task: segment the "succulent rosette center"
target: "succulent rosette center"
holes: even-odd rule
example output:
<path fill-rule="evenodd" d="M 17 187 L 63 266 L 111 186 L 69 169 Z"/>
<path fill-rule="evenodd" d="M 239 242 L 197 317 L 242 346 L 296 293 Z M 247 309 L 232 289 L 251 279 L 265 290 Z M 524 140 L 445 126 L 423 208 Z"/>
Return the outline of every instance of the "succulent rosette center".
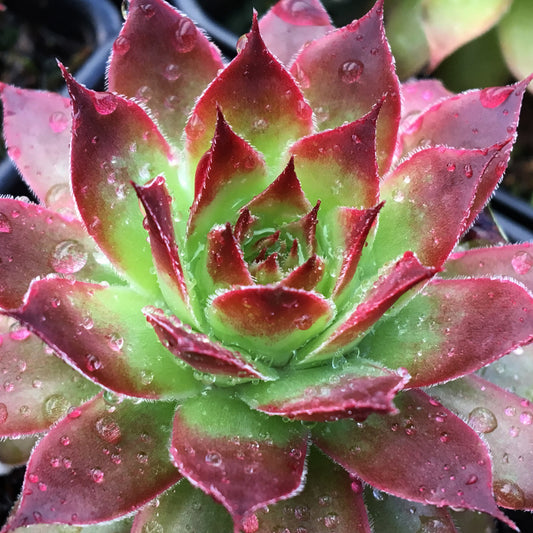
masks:
<path fill-rule="evenodd" d="M 456 533 L 451 507 L 480 511 L 511 523 L 497 506 L 533 509 L 533 484 L 512 459 L 507 467 L 490 459 L 501 447 L 482 423 L 492 419 L 476 410 L 483 401 L 493 409 L 526 409 L 527 400 L 500 387 L 490 364 L 531 341 L 533 334 L 533 261 L 529 244 L 470 249 L 458 243 L 476 219 L 503 175 L 514 139 L 522 97 L 530 78 L 509 87 L 453 95 L 433 80 L 400 84 L 384 33 L 381 0 L 365 17 L 336 30 L 319 1 L 279 2 L 259 21 L 256 15 L 235 59 L 225 65 L 218 51 L 188 18 L 161 0 L 133 0 L 109 62 L 107 92 L 87 90 L 62 66 L 71 99 L 2 85 L 6 141 L 21 172 L 41 201 L 40 205 L 0 198 L 0 303 L 3 315 L 0 357 L 8 385 L 0 403 L 0 436 L 19 437 L 45 433 L 29 459 L 22 496 L 3 531 L 39 523 L 87 526 L 116 519 L 117 531 L 214 531 L 332 530 L 368 533 L 383 513 L 389 517 L 377 531 L 395 531 L 394 517 L 402 515 L 415 530 L 432 520 L 449 533 Z M 528 413 L 509 449 L 520 458 L 533 437 Z M 364 484 L 390 495 L 375 500 Z M 485 366 L 491 379 L 474 374 Z M 290 514 L 282 500 L 295 502 Z"/>

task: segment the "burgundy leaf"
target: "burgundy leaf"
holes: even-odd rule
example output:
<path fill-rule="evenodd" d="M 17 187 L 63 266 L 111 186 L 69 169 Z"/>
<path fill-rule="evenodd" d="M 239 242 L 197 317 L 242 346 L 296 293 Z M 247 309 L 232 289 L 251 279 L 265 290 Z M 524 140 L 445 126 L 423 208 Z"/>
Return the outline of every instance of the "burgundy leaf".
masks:
<path fill-rule="evenodd" d="M 264 162 L 260 155 L 250 144 L 233 132 L 219 108 L 217 117 L 216 128 L 211 147 L 205 156 L 205 164 L 201 164 L 197 170 L 195 188 L 196 194 L 194 202 L 190 210 L 188 229 L 189 235 L 193 232 L 204 235 L 215 223 L 224 224 L 233 213 L 263 189 L 266 182 Z M 233 207 L 228 210 L 229 205 Z"/>
<path fill-rule="evenodd" d="M 275 54 L 284 65 L 288 66 L 293 58 L 300 49 L 309 42 L 322 36 L 334 29 L 329 16 L 319 0 L 307 0 L 303 2 L 295 2 L 291 0 L 280 0 L 259 20 L 259 27 L 266 45 L 271 52 Z"/>
<path fill-rule="evenodd" d="M 167 190 L 164 178 L 160 176 L 145 186 L 140 186 L 132 183 L 136 193 L 144 208 L 146 215 L 146 221 L 145 226 L 148 231 L 153 259 L 156 267 L 160 286 L 167 302 L 179 316 L 185 317 L 194 323 L 194 319 L 190 308 L 189 295 L 176 241 L 171 206 L 172 199 Z"/>
<path fill-rule="evenodd" d="M 431 389 L 431 394 L 468 423 L 483 439 L 491 452 L 493 471 L 493 486 L 496 499 L 499 505 L 513 509 L 533 509 L 533 485 L 530 473 L 533 460 L 533 412 L 529 401 L 521 398 L 475 375 L 471 375 Z"/>
<path fill-rule="evenodd" d="M 196 161 L 209 147 L 209 142 L 215 125 L 217 105 L 221 107 L 228 121 L 236 132 L 254 145 L 260 152 L 273 156 L 266 163 L 275 167 L 288 143 L 312 132 L 312 111 L 292 78 L 266 48 L 261 38 L 256 16 L 254 16 L 252 29 L 246 38 L 246 43 L 238 55 L 217 77 L 201 96 L 196 105 L 185 129 L 187 137 L 187 148 Z"/>
<path fill-rule="evenodd" d="M 294 220 L 296 217 L 301 216 L 308 212 L 312 207 L 305 195 L 294 169 L 294 159 L 292 156 L 285 169 L 266 189 L 250 201 L 246 206 L 250 212 L 268 221 L 276 221 L 277 225 Z"/>
<path fill-rule="evenodd" d="M 331 365 L 307 369 L 298 369 L 297 376 L 289 373 L 270 383 L 244 385 L 239 392 L 239 396 L 253 408 L 271 415 L 277 415 L 299 420 L 314 421 L 330 421 L 345 418 L 353 418 L 357 420 L 363 420 L 374 411 L 383 414 L 397 412 L 392 401 L 397 392 L 402 389 L 409 380 L 409 376 L 404 372 L 394 373 L 357 358 L 344 363 L 336 361 Z"/>
<path fill-rule="evenodd" d="M 55 212 L 34 204 L 7 198 L 0 198 L 0 246 L 2 255 L 0 257 L 0 306 L 6 309 L 21 306 L 23 297 L 32 279 L 54 273 L 85 280 L 104 280 L 119 282 L 112 270 L 96 261 L 93 255 L 96 251 L 93 241 L 89 238 L 82 225 L 78 220 Z"/>
<path fill-rule="evenodd" d="M 133 402 L 127 399 L 111 407 L 100 395 L 72 412 L 50 430 L 46 436 L 38 443 L 27 466 L 21 500 L 15 514 L 8 523 L 8 531 L 27 525 L 40 523 L 89 524 L 110 520 L 126 515 L 139 508 L 178 481 L 181 476 L 171 463 L 168 454 L 168 444 L 174 405 L 169 403 Z"/>
<path fill-rule="evenodd" d="M 410 387 L 419 387 L 447 381 L 468 374 L 501 357 L 533 339 L 533 297 L 524 288 L 509 280 L 480 278 L 474 279 L 432 280 L 396 314 L 385 319 L 376 325 L 373 336 L 363 339 L 359 345 L 360 350 L 373 360 L 379 362 L 388 368 L 405 367 L 411 375 Z"/>
<path fill-rule="evenodd" d="M 0 404 L 0 436 L 17 437 L 21 435 L 38 433 L 44 431 L 69 411 L 98 393 L 99 389 L 91 382 L 82 378 L 79 374 L 54 355 L 54 353 L 24 327 L 17 327 L 14 323 L 9 331 L 6 317 L 0 317 L 2 332 L 0 336 L 0 367 L 2 371 L 3 389 Z"/>
<path fill-rule="evenodd" d="M 72 167 L 72 188 L 80 214 L 89 232 L 113 264 L 133 282 L 153 292 L 158 291 L 156 277 L 149 272 L 153 266 L 150 251 L 142 224 L 142 219 L 137 197 L 129 182 L 143 184 L 156 176 L 173 174 L 175 170 L 170 164 L 171 156 L 170 147 L 147 114 L 136 104 L 112 93 L 99 93 L 88 90 L 79 84 L 63 69 L 64 75 L 72 98 L 74 118 L 71 153 Z M 168 187 L 181 203 L 187 200 L 177 184 Z M 133 248 L 137 253 L 131 254 Z"/>
<path fill-rule="evenodd" d="M 381 275 L 366 295 L 364 300 L 355 310 L 329 337 L 321 346 L 305 360 L 314 360 L 318 358 L 323 358 L 324 354 L 332 355 L 340 350 L 347 351 L 360 336 L 370 329 L 400 297 L 417 284 L 433 276 L 437 270 L 423 265 L 412 252 L 406 252 L 387 272 Z"/>
<path fill-rule="evenodd" d="M 161 310 L 151 307 L 147 307 L 143 311 L 148 321 L 153 327 L 160 340 L 166 348 L 176 356 L 190 365 L 197 370 L 213 374 L 219 374 L 242 378 L 267 379 L 258 369 L 244 359 L 240 353 L 226 349 L 221 345 L 212 341 L 208 336 L 200 333 L 194 333 L 174 316 L 168 317 Z"/>
<path fill-rule="evenodd" d="M 375 103 L 385 96 L 377 124 L 377 158 L 380 175 L 385 173 L 390 166 L 395 146 L 400 117 L 401 103 L 399 82 L 394 69 L 392 56 L 384 34 L 383 21 L 383 1 L 379 0 L 368 14 L 360 19 L 313 42 L 302 50 L 291 67 L 291 73 L 295 76 L 316 114 L 320 129 L 326 129 L 338 127 L 347 121 L 351 122 L 358 119 L 371 110 Z"/>
<path fill-rule="evenodd" d="M 507 278 L 512 278 L 525 285 L 529 290 L 533 292 L 533 243 L 526 243 L 506 245 L 488 248 L 478 248 L 452 254 L 445 264 L 445 270 L 443 274 L 449 277 L 466 276 L 486 277 L 493 276 L 499 276 Z"/>
<path fill-rule="evenodd" d="M 212 280 L 215 285 L 221 284 L 225 286 L 234 285 L 250 285 L 254 283 L 243 257 L 242 252 L 235 237 L 232 232 L 231 226 L 228 221 L 225 227 L 215 227 L 209 233 L 207 237 L 207 271 Z"/>
<path fill-rule="evenodd" d="M 322 330 L 332 315 L 331 303 L 316 293 L 277 285 L 245 287 L 224 292 L 215 297 L 206 311 L 209 322 L 219 338 L 225 343 L 240 345 L 262 356 L 267 356 L 275 358 L 274 364 L 285 364 L 291 356 L 291 351 L 300 347 L 303 342 Z"/>
<path fill-rule="evenodd" d="M 208 40 L 192 21 L 161 0 L 131 0 L 125 24 L 114 44 L 108 72 L 109 90 L 134 98 L 148 107 L 150 112 L 172 144 L 179 144 L 181 140 L 179 134 L 183 129 L 196 98 L 207 86 L 223 66 L 219 51 Z"/>
<path fill-rule="evenodd" d="M 315 441 L 320 448 L 350 472 L 377 489 L 409 500 L 440 506 L 450 506 L 487 512 L 512 526 L 512 522 L 498 509 L 492 495 L 491 459 L 485 446 L 476 433 L 456 416 L 420 390 L 414 390 L 398 395 L 395 402 L 400 412 L 396 415 L 383 416 L 373 415 L 362 423 L 343 421 L 316 427 L 314 431 Z"/>
<path fill-rule="evenodd" d="M 290 223 L 285 226 L 286 229 L 289 233 L 294 234 L 306 252 L 309 256 L 315 253 L 317 245 L 316 236 L 316 227 L 318 223 L 318 219 L 317 215 L 321 203 L 319 199 L 315 206 L 305 215 L 298 220 Z"/>
<path fill-rule="evenodd" d="M 280 280 L 282 276 L 281 270 L 278 263 L 278 253 L 274 252 L 265 259 L 251 265 L 251 271 L 256 280 L 257 284 L 262 284 L 264 285 L 274 283 Z"/>
<path fill-rule="evenodd" d="M 324 275 L 325 264 L 323 260 L 314 253 L 308 260 L 288 274 L 280 283 L 280 285 L 297 289 L 302 289 L 310 292 L 320 282 Z"/>
<path fill-rule="evenodd" d="M 8 153 L 24 178 L 40 201 L 49 207 L 73 210 L 74 204 L 68 187 L 69 171 L 69 151 L 72 121 L 71 117 L 70 100 L 55 93 L 16 88 L 0 82 L 0 96 L 3 103 L 3 127 Z M 28 129 L 29 122 L 33 126 Z"/>
<path fill-rule="evenodd" d="M 363 208 L 374 206 L 379 198 L 379 181 L 376 157 L 376 123 L 382 104 L 374 105 L 370 112 L 357 121 L 303 138 L 291 146 L 290 151 L 295 157 L 296 173 L 312 203 L 321 200 L 323 208 L 329 210 L 340 205 Z"/>
<path fill-rule="evenodd" d="M 50 346 L 66 361 L 92 380 L 115 392 L 142 398 L 179 398 L 198 392 L 202 387 L 186 369 L 182 368 L 171 354 L 161 345 L 152 329 L 146 322 L 141 310 L 147 303 L 146 298 L 125 287 L 108 287 L 58 278 L 48 278 L 32 282 L 24 303 L 21 309 L 10 311 L 10 315 L 21 321 Z"/>
<path fill-rule="evenodd" d="M 303 482 L 307 449 L 307 430 L 302 426 L 283 422 L 281 418 L 268 416 L 251 410 L 238 400 L 232 399 L 218 391 L 212 391 L 205 396 L 190 399 L 178 407 L 174 422 L 171 451 L 172 458 L 181 473 L 193 483 L 226 507 L 232 516 L 235 524 L 235 533 L 240 532 L 244 521 L 255 510 L 265 505 L 289 498 L 299 490 Z"/>

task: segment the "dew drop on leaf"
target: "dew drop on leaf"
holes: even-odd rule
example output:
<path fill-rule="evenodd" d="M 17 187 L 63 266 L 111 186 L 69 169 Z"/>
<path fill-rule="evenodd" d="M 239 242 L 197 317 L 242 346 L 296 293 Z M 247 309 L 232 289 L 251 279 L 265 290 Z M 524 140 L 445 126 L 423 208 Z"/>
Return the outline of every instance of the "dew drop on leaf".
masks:
<path fill-rule="evenodd" d="M 213 451 L 211 451 L 207 453 L 205 457 L 205 461 L 208 465 L 216 467 L 221 467 L 222 465 L 222 459 L 221 455 L 217 452 Z"/>
<path fill-rule="evenodd" d="M 491 87 L 480 90 L 480 101 L 483 107 L 490 109 L 496 108 L 505 102 L 509 96 L 513 91 L 513 87 Z"/>
<path fill-rule="evenodd" d="M 176 81 L 181 75 L 181 71 L 178 65 L 171 63 L 165 67 L 163 75 L 169 81 Z"/>
<path fill-rule="evenodd" d="M 0 424 L 1 424 L 5 423 L 8 417 L 8 411 L 7 407 L 4 403 L 0 403 Z"/>
<path fill-rule="evenodd" d="M 129 0 L 122 0 L 121 7 L 121 13 L 124 19 L 126 19 L 128 15 L 130 6 L 130 4 Z"/>
<path fill-rule="evenodd" d="M 60 394 L 53 394 L 45 399 L 43 406 L 44 415 L 47 420 L 54 421 L 66 415 L 70 406 L 70 404 L 66 397 Z"/>
<path fill-rule="evenodd" d="M 114 112 L 118 106 L 118 101 L 117 97 L 110 93 L 103 93 L 99 94 L 95 94 L 94 99 L 94 106 L 97 112 L 102 115 L 108 115 Z"/>
<path fill-rule="evenodd" d="M 49 125 L 51 129 L 54 133 L 60 133 L 64 131 L 69 125 L 69 120 L 65 113 L 61 111 L 56 111 L 51 114 L 49 118 Z"/>
<path fill-rule="evenodd" d="M 121 437 L 121 430 L 119 424 L 110 417 L 104 416 L 96 421 L 95 427 L 98 435 L 102 440 L 111 444 L 116 444 L 120 441 Z"/>
<path fill-rule="evenodd" d="M 6 215 L 0 212 L 0 233 L 11 233 L 12 231 L 12 226 L 10 221 Z"/>
<path fill-rule="evenodd" d="M 343 63 L 339 68 L 339 75 L 342 82 L 349 85 L 354 83 L 358 81 L 363 73 L 364 69 L 364 65 L 361 61 L 357 60 L 348 60 Z"/>
<path fill-rule="evenodd" d="M 529 253 L 524 251 L 520 251 L 515 254 L 511 261 L 512 266 L 515 272 L 520 275 L 524 275 L 528 273 L 533 266 L 533 257 Z"/>
<path fill-rule="evenodd" d="M 476 432 L 481 433 L 489 433 L 493 431 L 497 428 L 498 424 L 497 419 L 493 412 L 487 408 L 481 407 L 475 407 L 470 413 L 468 419 L 468 423 Z"/>
<path fill-rule="evenodd" d="M 86 359 L 86 367 L 89 372 L 93 372 L 98 370 L 102 368 L 102 364 L 99 358 L 96 356 L 92 354 L 88 354 L 85 359 Z"/>
<path fill-rule="evenodd" d="M 511 508 L 520 508 L 524 506 L 525 502 L 525 498 L 524 493 L 518 485 L 512 481 L 504 479 L 502 480 L 496 480 L 493 485 L 494 493 L 499 504 Z"/>
<path fill-rule="evenodd" d="M 197 30 L 193 23 L 189 20 L 183 17 L 178 24 L 178 26 L 175 32 L 175 41 L 174 39 L 175 46 L 178 52 L 183 53 L 187 53 L 193 50 L 196 45 L 197 39 Z"/>
<path fill-rule="evenodd" d="M 51 260 L 51 265 L 56 272 L 62 274 L 73 274 L 80 271 L 87 263 L 88 254 L 82 244 L 75 240 L 70 239 L 60 242 L 54 249 Z"/>
<path fill-rule="evenodd" d="M 124 36 L 119 36 L 115 41 L 113 45 L 113 49 L 116 53 L 120 55 L 124 55 L 128 52 L 130 48 L 130 44 L 129 39 Z"/>
<path fill-rule="evenodd" d="M 151 3 L 141 4 L 140 8 L 146 18 L 149 19 L 155 14 L 155 11 Z"/>
<path fill-rule="evenodd" d="M 104 473 L 101 469 L 97 468 L 93 468 L 90 472 L 91 477 L 94 482 L 99 484 L 103 482 L 104 480 Z"/>

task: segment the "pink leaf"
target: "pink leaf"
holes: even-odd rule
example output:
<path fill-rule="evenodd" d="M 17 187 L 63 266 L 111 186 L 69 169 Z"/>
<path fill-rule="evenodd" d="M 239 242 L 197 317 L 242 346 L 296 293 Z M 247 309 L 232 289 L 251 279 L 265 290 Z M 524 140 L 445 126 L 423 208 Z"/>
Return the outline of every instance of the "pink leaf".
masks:
<path fill-rule="evenodd" d="M 390 368 L 404 366 L 411 375 L 410 387 L 419 387 L 447 381 L 470 373 L 499 358 L 533 339 L 533 297 L 524 289 L 512 281 L 481 278 L 475 279 L 433 280 L 396 314 L 379 323 L 376 327 L 373 335 L 363 339 L 359 346 L 362 353 Z"/>
<path fill-rule="evenodd" d="M 69 151 L 72 119 L 71 119 L 70 100 L 55 93 L 22 89 L 0 83 L 0 95 L 3 103 L 4 133 L 9 154 L 26 181 L 39 199 L 49 207 L 54 208 L 73 209 L 74 206 L 68 186 L 69 172 Z M 33 126 L 28 130 L 28 122 Z"/>
<path fill-rule="evenodd" d="M 100 395 L 74 411 L 52 428 L 36 447 L 28 464 L 22 492 L 22 498 L 15 514 L 8 523 L 8 531 L 31 524 L 90 524 L 114 519 L 126 515 L 139 508 L 178 481 L 181 476 L 171 463 L 168 454 L 168 443 L 174 405 L 166 403 L 134 402 L 123 400 L 110 411 L 109 406 Z"/>
<path fill-rule="evenodd" d="M 156 178 L 146 186 L 140 186 L 132 183 L 136 193 L 144 208 L 146 215 L 146 222 L 145 226 L 148 231 L 153 260 L 156 267 L 160 286 L 166 301 L 178 315 L 189 320 L 194 323 L 194 319 L 190 308 L 189 295 L 176 241 L 173 222 L 171 205 L 172 199 L 167 190 L 164 178 L 160 176 Z"/>
<path fill-rule="evenodd" d="M 403 99 L 402 112 L 402 124 L 401 129 L 404 130 L 404 123 L 412 123 L 415 118 L 428 107 L 445 98 L 453 96 L 452 92 L 446 89 L 440 80 L 432 79 L 421 79 L 419 80 L 410 80 L 401 84 L 401 91 Z"/>
<path fill-rule="evenodd" d="M 529 290 L 533 292 L 533 243 L 522 243 L 488 248 L 478 248 L 452 254 L 445 264 L 445 270 L 443 274 L 448 277 L 467 276 L 484 277 L 497 276 L 512 278 L 526 286 Z"/>
<path fill-rule="evenodd" d="M 36 337 L 23 327 L 13 327 L 8 330 L 6 317 L 0 317 L 2 328 L 0 335 L 0 366 L 3 370 L 2 374 L 3 388 L 0 404 L 0 437 L 15 437 L 26 434 L 32 434 L 44 431 L 69 411 L 98 393 L 99 389 L 72 369 L 57 357 Z"/>
<path fill-rule="evenodd" d="M 147 303 L 146 298 L 125 287 L 108 287 L 58 278 L 47 278 L 32 283 L 22 307 L 9 313 L 24 323 L 59 354 L 62 358 L 92 380 L 115 392 L 142 398 L 173 398 L 186 396 L 198 391 L 202 387 L 187 370 L 181 368 L 173 356 L 161 345 L 152 329 L 146 322 L 141 310 Z"/>
<path fill-rule="evenodd" d="M 229 344 L 235 343 L 263 356 L 271 356 L 277 359 L 273 364 L 285 364 L 291 355 L 291 351 L 300 347 L 304 341 L 312 337 L 314 332 L 320 332 L 332 316 L 331 303 L 316 293 L 277 285 L 245 287 L 227 291 L 216 296 L 206 311 L 211 326 L 222 341 Z"/>
<path fill-rule="evenodd" d="M 338 362 L 331 366 L 324 366 L 308 369 L 298 369 L 297 375 L 288 374 L 271 383 L 244 385 L 239 392 L 239 396 L 253 408 L 271 415 L 277 415 L 299 420 L 314 421 L 330 421 L 342 418 L 353 418 L 357 420 L 363 420 L 373 412 L 384 414 L 397 412 L 392 401 L 397 392 L 402 389 L 409 380 L 409 376 L 405 374 L 397 374 L 357 358 L 343 364 Z"/>
<path fill-rule="evenodd" d="M 238 55 L 214 81 L 200 97 L 186 126 L 187 148 L 196 161 L 209 147 L 209 143 L 215 125 L 217 104 L 219 105 L 235 132 L 254 145 L 262 153 L 271 154 L 268 164 L 275 167 L 288 143 L 312 132 L 312 112 L 292 78 L 266 48 L 261 38 L 256 16 L 252 28 L 248 35 L 246 44 Z"/>
<path fill-rule="evenodd" d="M 167 3 L 160 0 L 132 0 L 129 5 L 128 16 L 120 34 L 114 44 L 108 73 L 109 90 L 134 98 L 148 107 L 150 112 L 173 145 L 179 145 L 181 141 L 180 136 L 197 96 L 205 89 L 223 66 L 219 51 L 208 40 L 189 18 L 185 17 Z"/>
<path fill-rule="evenodd" d="M 392 56 L 384 33 L 382 16 L 383 8 L 383 1 L 379 0 L 369 13 L 360 19 L 313 42 L 302 50 L 291 67 L 291 73 L 295 76 L 316 114 L 320 129 L 336 128 L 347 121 L 352 122 L 369 112 L 376 102 L 385 97 L 378 121 L 377 130 L 377 157 L 380 175 L 386 172 L 390 166 L 396 142 L 401 107 L 399 82 L 394 69 Z"/>
<path fill-rule="evenodd" d="M 457 417 L 421 391 L 415 390 L 397 395 L 395 403 L 400 411 L 398 415 L 372 416 L 362 423 L 347 421 L 318 426 L 315 431 L 315 441 L 321 449 L 350 472 L 379 490 L 410 500 L 440 506 L 450 506 L 486 512 L 506 522 L 512 524 L 497 507 L 492 495 L 491 461 L 487 449 L 476 433 Z"/>
<path fill-rule="evenodd" d="M 372 249 L 378 263 L 384 263 L 393 259 L 407 250 L 413 251 L 424 265 L 440 267 L 453 249 L 459 238 L 470 225 L 473 205 L 482 183 L 491 164 L 508 146 L 504 144 L 494 146 L 487 150 L 467 150 L 438 147 L 430 148 L 416 152 L 391 172 L 386 178 L 381 188 L 382 198 L 386 202 L 380 214 L 380 219 Z M 441 209 L 444 204 L 446 210 Z"/>
<path fill-rule="evenodd" d="M 289 498 L 297 492 L 303 482 L 307 444 L 307 430 L 302 426 L 284 423 L 280 418 L 268 416 L 251 410 L 241 402 L 213 390 L 208 395 L 187 401 L 178 408 L 175 418 L 172 438 L 171 455 L 180 472 L 195 485 L 224 505 L 233 517 L 236 532 L 241 530 L 243 521 L 255 510 L 265 505 Z"/>
<path fill-rule="evenodd" d="M 364 208 L 374 206 L 379 198 L 379 181 L 376 157 L 376 123 L 381 106 L 379 103 L 367 114 L 357 121 L 306 137 L 296 142 L 289 150 L 294 155 L 297 175 L 312 203 L 321 200 L 323 208 L 329 210 L 339 205 Z"/>
<path fill-rule="evenodd" d="M 0 245 L 2 252 L 0 267 L 0 306 L 6 309 L 15 308 L 21 305 L 24 296 L 32 279 L 54 273 L 86 280 L 98 280 L 119 281 L 110 269 L 98 263 L 92 254 L 96 251 L 94 242 L 90 239 L 79 221 L 34 204 L 7 198 L 0 198 Z"/>
<path fill-rule="evenodd" d="M 64 74 L 73 102 L 74 121 L 71 153 L 72 167 L 72 188 L 80 214 L 89 232 L 113 264 L 133 282 L 148 290 L 158 292 L 155 276 L 150 274 L 152 260 L 136 195 L 129 181 L 142 184 L 159 175 L 174 175 L 170 162 L 171 155 L 169 146 L 147 114 L 136 104 L 112 93 L 99 93 L 88 90 L 80 85 L 64 70 Z M 184 201 L 184 193 L 177 194 L 176 186 L 168 186 L 178 200 Z"/>
<path fill-rule="evenodd" d="M 255 367 L 244 359 L 240 353 L 226 349 L 218 343 L 211 341 L 209 337 L 203 334 L 193 332 L 175 317 L 168 317 L 160 310 L 148 307 L 143 310 L 148 321 L 153 327 L 160 340 L 167 349 L 177 357 L 184 361 L 199 371 L 242 378 L 267 379 Z"/>
<path fill-rule="evenodd" d="M 259 20 L 259 26 L 266 45 L 271 52 L 275 54 L 284 65 L 288 66 L 298 51 L 306 44 L 324 35 L 334 29 L 328 14 L 319 0 L 308 0 L 304 2 L 295 2 L 291 0 L 280 0 Z"/>
<path fill-rule="evenodd" d="M 531 446 L 533 439 L 533 412 L 529 402 L 475 375 L 471 375 L 430 390 L 432 395 L 463 419 L 480 435 L 486 443 L 493 459 L 493 485 L 495 497 L 499 505 L 513 509 L 533 509 L 533 483 L 530 475 L 533 453 Z"/>

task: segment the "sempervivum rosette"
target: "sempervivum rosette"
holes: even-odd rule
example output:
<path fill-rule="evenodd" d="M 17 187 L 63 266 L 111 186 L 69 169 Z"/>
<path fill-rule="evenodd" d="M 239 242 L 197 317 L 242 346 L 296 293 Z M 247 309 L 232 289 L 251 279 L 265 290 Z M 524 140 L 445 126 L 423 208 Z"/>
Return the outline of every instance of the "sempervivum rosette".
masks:
<path fill-rule="evenodd" d="M 456 246 L 501 180 L 514 139 L 522 96 L 529 79 L 515 85 L 452 95 L 433 80 L 399 85 L 382 27 L 382 1 L 361 19 L 335 31 L 318 0 L 278 2 L 240 42 L 238 56 L 225 67 L 218 52 L 191 21 L 161 0 L 133 0 L 123 29 L 115 43 L 108 71 L 109 92 L 86 90 L 63 68 L 71 98 L 3 86 L 5 133 L 10 154 L 42 203 L 37 205 L 10 198 L 0 199 L 0 294 L 4 333 L 0 351 L 4 386 L 0 406 L 0 434 L 5 437 L 42 435 L 29 459 L 21 497 L 3 532 L 33 524 L 67 532 L 113 520 L 96 531 L 235 531 L 348 532 L 438 530 L 443 532 L 474 531 L 483 517 L 463 513 L 455 525 L 449 508 L 469 509 L 507 520 L 498 507 L 532 509 L 533 483 L 530 476 L 533 411 L 528 408 L 528 361 L 514 353 L 501 361 L 519 377 L 511 393 L 501 374 L 487 367 L 485 378 L 473 373 L 531 341 L 533 334 L 533 256 L 528 244 L 466 250 Z M 375 498 L 365 485 L 384 493 Z"/>

